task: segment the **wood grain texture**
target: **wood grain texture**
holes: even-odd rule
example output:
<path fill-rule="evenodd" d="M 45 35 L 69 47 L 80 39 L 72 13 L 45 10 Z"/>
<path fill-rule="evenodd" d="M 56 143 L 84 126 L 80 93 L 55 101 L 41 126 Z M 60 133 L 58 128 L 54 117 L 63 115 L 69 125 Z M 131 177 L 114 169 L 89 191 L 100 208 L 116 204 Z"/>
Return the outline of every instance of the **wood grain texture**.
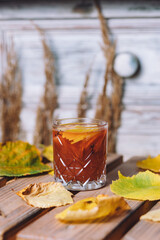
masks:
<path fill-rule="evenodd" d="M 107 173 L 111 171 L 121 164 L 122 164 L 123 160 L 123 159 L 122 155 L 113 154 L 109 153 L 107 156 Z"/>
<path fill-rule="evenodd" d="M 117 147 L 117 152 L 124 155 L 125 160 L 129 157 L 135 155 L 147 154 L 155 155 L 159 153 L 160 143 L 158 136 L 160 133 L 159 123 L 160 115 L 160 110 L 159 106 L 160 102 L 160 86 L 159 82 L 160 70 L 159 65 L 160 37 L 159 33 L 160 25 L 160 19 L 109 19 L 111 30 L 117 39 L 117 52 L 123 52 L 128 51 L 134 53 L 139 58 L 141 65 L 141 73 L 132 79 L 126 79 L 123 100 L 124 108 L 122 114 L 122 123 L 118 132 Z M 97 98 L 102 88 L 103 84 L 104 64 L 105 62 L 100 47 L 101 39 L 98 19 L 75 19 L 74 21 L 70 19 L 66 20 L 61 19 L 48 21 L 50 20 L 35 20 L 39 26 L 45 29 L 49 40 L 49 44 L 56 57 L 57 78 L 56 79 L 58 95 L 59 108 L 56 109 L 54 116 L 59 118 L 70 117 L 76 117 L 77 113 L 77 106 L 88 66 L 94 56 L 95 59 L 88 90 L 90 108 L 87 113 L 87 117 L 94 117 Z M 43 57 L 43 53 L 39 35 L 35 30 L 33 25 L 29 20 L 17 21 L 19 20 L 11 21 L 0 21 L 0 27 L 3 31 L 2 34 L 5 41 L 13 37 L 19 57 L 23 75 L 23 109 L 21 115 L 23 130 L 21 134 L 21 138 L 32 143 L 35 126 L 36 110 L 41 97 L 43 93 L 44 80 Z"/>
<path fill-rule="evenodd" d="M 94 6 L 92 1 L 88 1 L 90 7 L 82 8 L 77 8 L 80 2 L 79 0 L 71 1 L 67 1 L 63 0 L 57 1 L 35 1 L 28 0 L 27 3 L 24 1 L 7 1 L 0 2 L 0 6 L 2 10 L 0 13 L 0 19 L 15 19 L 15 18 L 20 20 L 24 19 L 45 18 L 51 19 L 70 18 L 93 18 L 97 17 L 97 12 Z M 160 17 L 159 8 L 159 0 L 154 0 L 150 1 L 142 0 L 134 2 L 132 0 L 126 1 L 121 2 L 117 0 L 108 1 L 102 0 L 101 4 L 103 8 L 104 16 L 110 18 L 115 18 L 119 17 L 123 18 L 144 17 Z M 14 11 L 12 10 L 14 6 Z"/>
<path fill-rule="evenodd" d="M 148 211 L 156 202 L 145 201 L 147 202 L 137 201 L 133 201 L 129 200 L 128 202 L 131 207 L 131 211 L 127 212 L 120 216 L 113 218 L 108 221 L 104 219 L 100 221 L 96 221 L 92 223 L 74 224 L 68 224 L 62 223 L 55 219 L 55 215 L 65 209 L 67 207 L 62 207 L 54 209 L 47 213 L 43 216 L 30 224 L 23 229 L 17 232 L 16 239 L 20 240 L 33 239 L 43 239 L 47 240 L 52 239 L 64 239 L 69 240 L 73 239 L 77 240 L 84 239 L 89 239 L 98 240 L 102 239 L 117 240 L 121 238 L 138 220 L 140 215 L 141 215 Z M 108 174 L 108 179 L 107 186 L 98 190 L 84 192 L 80 192 L 74 196 L 74 202 L 79 200 L 91 196 L 96 196 L 99 194 L 107 194 L 112 195 L 109 185 L 113 180 L 117 179 L 117 173 L 119 169 L 125 176 L 130 176 L 138 172 L 138 170 L 136 167 L 136 161 L 143 158 L 136 157 L 121 165 L 114 170 Z"/>
<path fill-rule="evenodd" d="M 31 207 L 24 202 L 20 197 L 16 195 L 16 192 L 22 189 L 28 185 L 28 184 L 42 182 L 46 182 L 53 181 L 53 176 L 52 176 L 48 174 L 47 175 L 43 175 L 26 177 L 19 178 L 14 181 L 11 180 L 7 185 L 1 188 L 0 189 L 0 210 L 3 214 L 2 216 L 0 213 L 0 239 L 9 231 L 15 227 L 20 227 L 32 218 L 37 217 L 40 213 L 40 215 L 44 212 L 48 211 L 49 210 L 44 210 L 44 211 L 40 209 Z M 111 171 L 116 166 L 122 163 L 122 155 L 111 154 L 108 156 L 107 165 L 107 172 Z"/>
<path fill-rule="evenodd" d="M 143 240 L 160 239 L 160 227 L 158 221 L 157 223 L 155 222 L 143 220 L 141 220 L 126 234 L 125 235 L 122 239 L 123 240 Z M 160 202 L 159 202 L 149 211 L 153 210 L 160 209 Z"/>
<path fill-rule="evenodd" d="M 35 127 L 36 109 L 43 93 L 43 88 L 45 79 L 44 74 L 43 57 L 43 53 L 39 34 L 36 31 L 33 24 L 30 20 L 31 19 L 42 28 L 45 29 L 49 44 L 56 58 L 56 84 L 59 106 L 55 112 L 54 118 L 77 117 L 77 106 L 87 70 L 93 58 L 95 59 L 88 90 L 88 99 L 90 108 L 87 113 L 87 117 L 94 117 L 95 113 L 97 98 L 102 89 L 103 84 L 105 60 L 101 51 L 101 36 L 99 22 L 97 18 L 97 12 L 93 6 L 89 12 L 76 12 L 73 10 L 78 1 L 73 2 L 67 1 L 62 1 L 61 4 L 55 1 L 51 2 L 46 2 L 42 1 L 42 6 L 36 2 L 27 4 L 19 1 L 17 4 L 13 1 L 7 1 L 7 4 L 3 3 L 0 9 L 0 42 L 8 42 L 10 38 L 13 38 L 19 58 L 22 71 L 23 81 L 23 109 L 21 114 L 22 130 L 20 138 L 32 143 Z M 160 58 L 160 21 L 159 14 L 160 12 L 159 1 L 141 1 L 134 2 L 132 1 L 114 1 L 108 2 L 102 1 L 103 12 L 108 21 L 110 29 L 115 39 L 117 39 L 117 52 L 131 52 L 137 56 L 140 61 L 141 67 L 140 73 L 133 78 L 125 80 L 125 84 L 123 102 L 124 106 L 122 116 L 121 126 L 118 131 L 117 148 L 117 152 L 124 155 L 125 160 L 134 155 L 158 155 L 160 147 L 160 142 L 158 138 L 160 131 L 159 123 L 160 117 L 160 110 L 159 106 L 160 102 L 160 86 L 159 82 L 160 70 L 159 66 Z M 4 71 L 4 61 L 0 61 L 0 74 Z M 108 91 L 112 91 L 109 86 Z"/>

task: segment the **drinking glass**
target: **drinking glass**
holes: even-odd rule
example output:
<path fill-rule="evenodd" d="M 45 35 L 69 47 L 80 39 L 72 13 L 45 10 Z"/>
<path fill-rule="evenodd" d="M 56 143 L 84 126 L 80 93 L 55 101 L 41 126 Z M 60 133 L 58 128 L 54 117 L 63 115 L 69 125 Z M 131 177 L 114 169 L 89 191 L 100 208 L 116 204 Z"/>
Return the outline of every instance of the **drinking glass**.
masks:
<path fill-rule="evenodd" d="M 108 124 L 104 121 L 99 120 L 95 119 L 83 118 L 69 118 L 65 119 L 61 119 L 53 121 L 53 139 L 54 161 L 54 177 L 55 181 L 60 182 L 69 190 L 90 190 L 100 188 L 106 184 L 106 169 L 107 147 L 107 140 Z"/>

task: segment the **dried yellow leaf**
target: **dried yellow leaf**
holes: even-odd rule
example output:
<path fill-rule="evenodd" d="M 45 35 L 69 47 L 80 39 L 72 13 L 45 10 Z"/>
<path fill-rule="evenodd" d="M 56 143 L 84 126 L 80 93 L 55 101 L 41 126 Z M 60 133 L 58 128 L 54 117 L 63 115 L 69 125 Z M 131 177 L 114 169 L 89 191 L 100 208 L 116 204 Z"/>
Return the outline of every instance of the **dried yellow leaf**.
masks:
<path fill-rule="evenodd" d="M 156 222 L 160 222 L 160 209 L 158 209 L 150 211 L 144 215 L 143 215 L 139 218 L 142 220 L 150 220 Z"/>
<path fill-rule="evenodd" d="M 56 218 L 62 221 L 67 222 L 81 222 L 99 219 L 105 217 L 110 217 L 114 215 L 120 214 L 122 212 L 126 210 L 129 210 L 130 208 L 126 201 L 122 197 L 114 196 L 108 197 L 110 196 L 104 195 L 99 195 L 96 197 L 92 197 L 84 199 L 79 201 L 62 212 L 56 215 Z"/>
<path fill-rule="evenodd" d="M 21 198 L 27 202 L 30 206 L 42 208 L 47 208 L 51 207 L 67 205 L 68 204 L 73 203 L 72 195 L 69 191 L 65 189 L 61 183 L 49 182 L 48 183 L 44 183 L 32 184 L 29 185 L 25 188 L 18 192 L 17 193 Z"/>
<path fill-rule="evenodd" d="M 137 164 L 138 167 L 143 169 L 147 169 L 155 172 L 160 172 L 160 154 L 154 158 L 151 158 L 149 155 L 148 158 L 142 161 L 138 161 Z"/>

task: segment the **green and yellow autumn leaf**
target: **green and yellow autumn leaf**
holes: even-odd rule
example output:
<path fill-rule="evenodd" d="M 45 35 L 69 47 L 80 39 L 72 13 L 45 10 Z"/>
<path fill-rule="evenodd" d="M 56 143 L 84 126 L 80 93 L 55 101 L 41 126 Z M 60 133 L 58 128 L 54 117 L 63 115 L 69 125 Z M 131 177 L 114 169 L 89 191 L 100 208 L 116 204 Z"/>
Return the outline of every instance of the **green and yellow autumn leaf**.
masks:
<path fill-rule="evenodd" d="M 149 201 L 159 200 L 160 198 L 160 175 L 154 173 L 148 170 L 144 172 L 140 172 L 136 175 L 131 176 L 133 177 L 126 177 L 124 176 L 119 172 L 118 171 L 119 179 L 115 181 L 112 181 L 112 183 L 110 186 L 112 192 L 120 196 L 122 196 L 129 199 L 138 200 L 151 200 Z"/>
<path fill-rule="evenodd" d="M 4 145 L 0 145 L 0 176 L 11 176 L 9 177 L 17 176 L 21 176 L 35 174 L 45 172 L 52 170 L 52 168 L 51 167 L 47 165 L 42 163 L 41 159 L 40 152 L 35 146 L 23 141 L 18 141 L 14 142 L 8 142 Z"/>
<path fill-rule="evenodd" d="M 148 158 L 142 161 L 138 161 L 137 164 L 138 167 L 144 169 L 150 170 L 154 172 L 160 172 L 160 153 L 159 155 L 153 158 L 152 159 L 149 155 Z"/>

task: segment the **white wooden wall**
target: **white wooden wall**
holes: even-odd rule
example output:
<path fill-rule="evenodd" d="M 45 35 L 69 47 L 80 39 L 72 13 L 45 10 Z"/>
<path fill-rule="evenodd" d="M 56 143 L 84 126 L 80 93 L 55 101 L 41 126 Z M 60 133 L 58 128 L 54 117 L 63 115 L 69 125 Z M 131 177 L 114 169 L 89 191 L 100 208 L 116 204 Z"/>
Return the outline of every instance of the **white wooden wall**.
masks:
<path fill-rule="evenodd" d="M 93 58 L 95 58 L 91 78 L 89 84 L 89 93 L 91 106 L 87 114 L 90 117 L 94 117 L 96 101 L 103 85 L 105 62 L 100 45 L 102 41 L 101 38 L 100 28 L 95 7 L 91 5 L 91 11 L 87 13 L 82 13 L 73 11 L 73 7 L 81 1 L 55 1 L 51 3 L 47 1 L 41 4 L 36 2 L 26 4 L 9 2 L 5 5 L 0 3 L 0 42 L 7 42 L 12 37 L 14 40 L 22 71 L 23 77 L 23 109 L 21 115 L 23 130 L 22 138 L 32 143 L 33 139 L 33 133 L 35 126 L 36 109 L 43 93 L 44 75 L 43 52 L 39 34 L 35 29 L 32 21 L 45 30 L 48 38 L 48 42 L 52 50 L 56 57 L 57 85 L 59 107 L 55 113 L 56 117 L 77 117 L 77 104 L 79 100 L 81 90 L 85 79 L 85 75 Z M 122 123 L 118 132 L 117 147 L 117 152 L 124 155 L 125 159 L 133 155 L 155 155 L 160 153 L 160 5 L 159 1 L 123 1 L 109 1 L 113 3 L 102 2 L 103 12 L 109 23 L 109 26 L 113 35 L 117 40 L 117 52 L 132 52 L 139 58 L 141 65 L 141 71 L 136 77 L 125 80 L 125 89 L 123 101 L 124 107 L 122 114 Z M 3 62 L 1 58 L 1 73 L 3 70 Z"/>

